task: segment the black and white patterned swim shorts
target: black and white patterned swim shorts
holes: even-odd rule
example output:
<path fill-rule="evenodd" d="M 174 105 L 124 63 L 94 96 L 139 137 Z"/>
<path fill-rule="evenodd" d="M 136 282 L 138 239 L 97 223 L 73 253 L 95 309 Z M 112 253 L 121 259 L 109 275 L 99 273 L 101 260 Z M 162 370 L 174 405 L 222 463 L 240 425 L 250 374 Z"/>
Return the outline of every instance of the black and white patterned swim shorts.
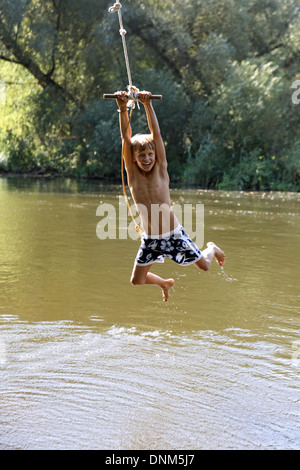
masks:
<path fill-rule="evenodd" d="M 151 264 L 155 262 L 164 262 L 166 256 L 168 257 L 180 265 L 185 266 L 192 264 L 199 260 L 202 256 L 200 249 L 196 245 L 188 236 L 182 226 L 178 226 L 169 236 L 162 238 L 150 238 L 145 234 L 143 234 L 141 243 L 135 262 L 139 266 L 143 266 Z"/>

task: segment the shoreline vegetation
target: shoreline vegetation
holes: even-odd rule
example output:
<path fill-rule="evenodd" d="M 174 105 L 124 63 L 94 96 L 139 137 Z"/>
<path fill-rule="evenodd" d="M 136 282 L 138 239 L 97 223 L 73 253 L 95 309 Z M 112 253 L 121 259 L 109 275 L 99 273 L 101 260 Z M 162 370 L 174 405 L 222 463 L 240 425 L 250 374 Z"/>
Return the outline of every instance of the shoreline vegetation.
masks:
<path fill-rule="evenodd" d="M 300 191 L 300 9 L 298 0 L 186 0 L 149 0 L 145 2 L 126 0 L 122 8 L 134 85 L 163 96 L 163 100 L 154 104 L 167 150 L 169 174 L 173 182 L 202 188 L 250 191 Z M 19 1 L 3 0 L 0 13 L 0 175 L 56 176 L 115 181 L 120 179 L 121 146 L 115 100 L 103 100 L 103 94 L 126 88 L 127 77 L 116 14 L 108 14 L 107 0 L 66 0 L 62 1 L 38 0 Z M 143 132 L 147 127 L 145 116 L 136 107 L 132 119 L 133 132 Z"/>

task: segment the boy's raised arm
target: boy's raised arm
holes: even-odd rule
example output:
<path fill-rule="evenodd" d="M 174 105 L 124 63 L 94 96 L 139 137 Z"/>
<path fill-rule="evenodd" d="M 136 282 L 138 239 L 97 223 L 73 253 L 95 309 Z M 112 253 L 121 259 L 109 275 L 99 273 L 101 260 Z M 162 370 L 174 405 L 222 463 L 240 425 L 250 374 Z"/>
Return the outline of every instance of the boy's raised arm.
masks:
<path fill-rule="evenodd" d="M 139 101 L 144 105 L 147 117 L 149 129 L 154 139 L 155 134 L 156 135 L 160 135 L 160 130 L 158 121 L 155 112 L 153 108 L 151 99 L 150 98 L 151 94 L 150 92 L 142 91 L 143 92 L 139 92 Z"/>
<path fill-rule="evenodd" d="M 152 135 L 156 147 L 156 151 L 157 157 L 160 163 L 166 164 L 167 162 L 166 158 L 165 147 L 161 136 L 160 129 L 157 117 L 155 112 L 153 108 L 151 98 L 150 100 L 151 93 L 147 92 L 140 92 L 139 96 L 139 100 L 144 106 L 147 117 L 149 129 Z"/>
<path fill-rule="evenodd" d="M 119 108 L 119 115 L 120 129 L 122 140 L 126 142 L 126 140 L 129 144 L 131 141 L 132 132 L 129 118 L 127 108 L 127 104 L 128 100 L 126 92 L 120 91 L 122 92 L 116 92 L 115 94 L 116 96 L 116 100 Z"/>
<path fill-rule="evenodd" d="M 127 97 L 127 93 L 123 91 L 115 92 L 117 102 L 119 109 L 119 115 L 120 129 L 122 141 L 123 152 L 123 156 L 125 163 L 126 170 L 129 171 L 132 165 L 131 147 L 131 143 L 132 131 L 128 114 L 127 107 L 128 98 Z"/>

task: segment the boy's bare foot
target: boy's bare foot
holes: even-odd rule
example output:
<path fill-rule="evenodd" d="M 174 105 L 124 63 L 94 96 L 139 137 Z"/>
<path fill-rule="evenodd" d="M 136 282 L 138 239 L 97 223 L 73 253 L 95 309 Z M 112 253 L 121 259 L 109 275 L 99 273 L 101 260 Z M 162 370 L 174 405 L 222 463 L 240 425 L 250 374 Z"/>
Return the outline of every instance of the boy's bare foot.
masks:
<path fill-rule="evenodd" d="M 166 302 L 168 301 L 169 295 L 169 290 L 174 284 L 174 279 L 167 279 L 165 282 L 164 286 L 162 287 L 163 297 L 163 301 Z"/>
<path fill-rule="evenodd" d="M 214 248 L 214 255 L 217 263 L 222 267 L 225 262 L 226 257 L 223 251 L 213 242 L 208 242 L 207 244 L 208 248 L 209 246 L 213 246 Z"/>

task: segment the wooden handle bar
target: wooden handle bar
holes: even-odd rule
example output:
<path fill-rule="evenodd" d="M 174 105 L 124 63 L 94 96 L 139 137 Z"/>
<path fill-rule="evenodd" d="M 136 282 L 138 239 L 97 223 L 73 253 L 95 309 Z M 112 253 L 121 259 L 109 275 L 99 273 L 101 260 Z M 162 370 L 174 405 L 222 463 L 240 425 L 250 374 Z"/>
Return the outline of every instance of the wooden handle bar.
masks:
<path fill-rule="evenodd" d="M 103 97 L 105 99 L 115 99 L 118 97 L 114 94 L 104 94 Z M 153 100 L 160 100 L 162 99 L 162 95 L 150 95 L 150 99 Z"/>

